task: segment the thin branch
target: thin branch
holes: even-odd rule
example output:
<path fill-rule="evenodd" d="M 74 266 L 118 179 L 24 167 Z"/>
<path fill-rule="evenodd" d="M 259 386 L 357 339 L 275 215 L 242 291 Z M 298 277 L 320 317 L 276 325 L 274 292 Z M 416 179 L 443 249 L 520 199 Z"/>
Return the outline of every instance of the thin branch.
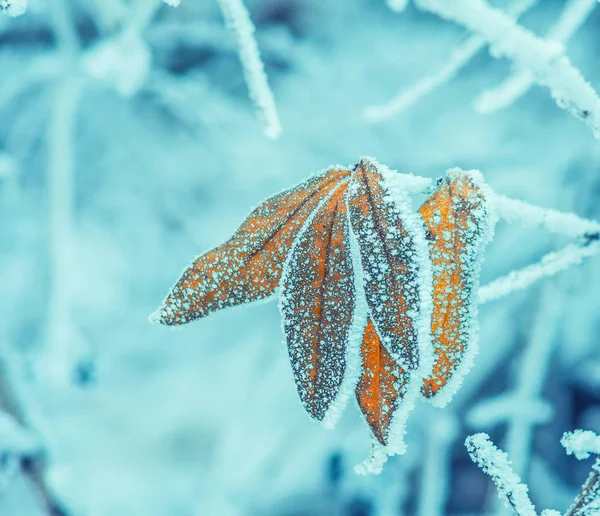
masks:
<path fill-rule="evenodd" d="M 455 77 L 462 67 L 466 65 L 487 43 L 486 38 L 477 35 L 470 36 L 445 59 L 445 65 L 435 72 L 421 79 L 411 88 L 402 91 L 386 103 L 365 108 L 363 115 L 366 120 L 373 123 L 383 121 L 401 113 L 433 91 Z M 517 19 L 524 13 L 536 4 L 538 0 L 514 0 L 507 10 L 507 16 L 512 19 Z"/>
<path fill-rule="evenodd" d="M 534 74 L 529 70 L 517 70 L 497 87 L 484 91 L 475 102 L 476 110 L 481 113 L 490 113 L 506 107 L 528 92 L 535 83 Z M 570 0 L 565 6 L 557 22 L 551 27 L 546 36 L 548 40 L 566 43 L 571 37 L 585 22 L 597 4 L 597 0 Z"/>
<path fill-rule="evenodd" d="M 10 416 L 13 420 L 16 428 L 20 427 L 25 434 L 26 440 L 26 446 L 22 447 L 18 457 L 20 471 L 29 481 L 35 490 L 47 516 L 68 516 L 62 504 L 56 497 L 46 482 L 44 475 L 46 458 L 44 450 L 35 444 L 33 433 L 30 429 L 30 424 L 24 410 L 24 404 L 15 391 L 12 375 L 6 358 L 0 358 L 0 417 L 4 411 L 6 417 Z M 7 445 L 4 441 L 1 445 Z"/>
<path fill-rule="evenodd" d="M 480 433 L 468 437 L 464 443 L 472 460 L 487 474 L 492 478 L 500 495 L 504 497 L 516 516 L 537 516 L 535 509 L 528 496 L 528 488 L 521 481 L 517 474 L 511 469 L 507 454 L 497 448 L 489 439 L 488 434 Z"/>
<path fill-rule="evenodd" d="M 479 293 L 479 304 L 483 304 L 506 296 L 511 293 L 528 287 L 546 277 L 553 276 L 573 266 L 581 264 L 584 259 L 596 255 L 600 250 L 599 232 L 585 236 L 576 243 L 568 245 L 560 251 L 548 253 L 539 262 L 509 273 L 480 288 Z"/>
<path fill-rule="evenodd" d="M 589 515 L 600 513 L 600 459 L 597 459 L 588 478 L 566 515 L 567 516 L 591 516 Z M 568 454 L 573 454 L 579 459 L 584 459 L 588 458 L 590 454 L 600 454 L 600 437 L 593 432 L 577 430 L 574 432 L 565 434 L 560 442 L 565 448 Z"/>
<path fill-rule="evenodd" d="M 590 127 L 596 137 L 600 137 L 600 100 L 596 92 L 579 71 L 564 54 L 562 45 L 540 39 L 532 32 L 517 24 L 498 9 L 493 8 L 481 0 L 454 0 L 450 3 L 446 0 L 416 0 L 416 4 L 421 8 L 451 21 L 455 22 L 480 35 L 492 45 L 493 56 L 502 56 L 513 60 L 517 67 L 531 71 L 537 83 L 548 87 L 557 104 Z"/>
<path fill-rule="evenodd" d="M 281 126 L 272 91 L 271 91 L 254 34 L 255 29 L 248 12 L 242 0 L 217 0 L 221 9 L 227 25 L 233 33 L 236 39 L 239 54 L 250 96 L 257 108 L 263 123 L 266 136 L 272 139 L 277 139 L 281 133 Z"/>

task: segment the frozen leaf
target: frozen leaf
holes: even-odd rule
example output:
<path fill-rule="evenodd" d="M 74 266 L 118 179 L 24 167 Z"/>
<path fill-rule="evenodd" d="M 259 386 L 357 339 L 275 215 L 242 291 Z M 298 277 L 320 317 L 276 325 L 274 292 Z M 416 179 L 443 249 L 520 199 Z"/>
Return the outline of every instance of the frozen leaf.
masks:
<path fill-rule="evenodd" d="M 390 356 L 407 370 L 416 370 L 419 364 L 418 332 L 414 322 L 419 310 L 420 295 L 419 272 L 420 257 L 413 237 L 402 220 L 400 211 L 385 186 L 383 177 L 374 164 L 362 159 L 350 183 L 348 201 L 351 225 L 359 244 L 366 299 L 374 326 Z"/>
<path fill-rule="evenodd" d="M 352 324 L 355 301 L 352 268 L 348 247 L 346 206 L 344 200 L 347 184 L 343 184 L 321 207 L 293 247 L 282 277 L 280 310 L 283 318 L 283 327 L 297 388 L 304 407 L 313 418 L 323 421 L 330 407 L 338 396 L 346 370 L 346 356 Z"/>
<path fill-rule="evenodd" d="M 278 286 L 283 266 L 289 250 L 302 227 L 314 212 L 321 200 L 349 174 L 349 170 L 332 168 L 310 178 L 293 188 L 280 193 L 268 199 L 252 212 L 229 241 L 197 258 L 185 272 L 170 292 L 162 307 L 150 319 L 168 325 L 184 324 L 198 318 L 204 317 L 218 310 L 266 298 L 272 295 Z"/>
<path fill-rule="evenodd" d="M 433 399 L 434 403 L 441 406 L 445 405 L 460 386 L 464 376 L 472 366 L 475 353 L 478 328 L 477 319 L 477 297 L 480 267 L 485 246 L 492 237 L 493 222 L 484 192 L 486 188 L 479 173 L 450 170 L 446 177 L 440 181 L 434 193 L 418 210 L 426 224 L 433 270 L 433 311 L 431 332 L 433 337 L 434 359 L 433 374 L 424 381 L 423 392 L 425 397 Z"/>
<path fill-rule="evenodd" d="M 382 345 L 379 337 L 371 320 L 369 320 L 365 330 L 361 351 L 363 363 L 363 372 L 356 390 L 357 401 L 374 435 L 379 443 L 385 447 L 388 443 L 388 433 L 393 415 L 407 387 L 407 378 L 406 371 L 393 360 L 390 355 Z"/>
<path fill-rule="evenodd" d="M 363 371 L 356 392 L 359 405 L 376 440 L 371 458 L 356 470 L 362 473 L 378 472 L 388 456 L 405 452 L 403 437 L 407 418 L 413 408 L 423 378 L 431 372 L 431 271 L 428 247 L 422 222 L 415 212 L 403 182 L 403 176 L 386 168 L 370 158 L 363 158 L 356 168 L 349 189 L 348 200 L 352 233 L 356 238 L 360 258 L 355 268 L 361 271 L 363 286 L 370 319 L 365 330 L 362 349 Z"/>

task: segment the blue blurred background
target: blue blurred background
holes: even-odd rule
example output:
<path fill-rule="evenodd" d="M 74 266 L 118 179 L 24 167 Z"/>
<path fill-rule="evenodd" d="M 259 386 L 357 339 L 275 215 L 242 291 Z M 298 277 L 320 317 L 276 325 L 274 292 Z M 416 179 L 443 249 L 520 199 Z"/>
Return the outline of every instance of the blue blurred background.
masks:
<path fill-rule="evenodd" d="M 246 0 L 281 118 L 284 133 L 277 142 L 265 138 L 248 95 L 233 36 L 225 27 L 216 0 L 183 0 L 177 9 L 151 0 L 31 0 L 26 15 L 0 19 L 0 349 L 23 420 L 41 439 L 46 450 L 46 483 L 72 516 L 357 516 L 493 514 L 503 510 L 491 481 L 470 461 L 463 444 L 468 434 L 484 430 L 511 456 L 538 507 L 566 510 L 591 467 L 566 455 L 558 442 L 563 432 L 579 427 L 600 432 L 600 272 L 597 259 L 481 308 L 480 355 L 461 392 L 445 410 L 420 403 L 409 422 L 407 455 L 390 459 L 381 476 L 357 477 L 352 468 L 370 453 L 369 431 L 352 405 L 336 429 L 328 432 L 307 417 L 297 397 L 275 302 L 233 309 L 174 331 L 152 325 L 146 320 L 193 257 L 227 239 L 252 207 L 268 196 L 331 164 L 352 164 L 369 154 L 394 169 L 434 178 L 454 166 L 480 169 L 494 191 L 546 207 L 600 219 L 600 146 L 586 126 L 556 106 L 547 89 L 535 87 L 506 109 L 490 115 L 477 114 L 473 106 L 481 92 L 502 82 L 511 72 L 510 62 L 493 58 L 485 47 L 453 78 L 397 116 L 373 125 L 363 118 L 364 107 L 384 102 L 442 66 L 469 35 L 461 28 L 413 8 L 394 14 L 382 0 Z M 482 284 L 535 261 L 567 242 L 562 238 L 500 222 L 483 267 Z M 567 44 L 567 53 L 591 83 L 600 89 L 600 5 Z M 13 516 L 46 514 L 27 476 L 4 471 L 0 460 L 0 515 Z M 522 23 L 542 37 L 564 8 L 565 0 L 543 0 L 521 17 Z"/>

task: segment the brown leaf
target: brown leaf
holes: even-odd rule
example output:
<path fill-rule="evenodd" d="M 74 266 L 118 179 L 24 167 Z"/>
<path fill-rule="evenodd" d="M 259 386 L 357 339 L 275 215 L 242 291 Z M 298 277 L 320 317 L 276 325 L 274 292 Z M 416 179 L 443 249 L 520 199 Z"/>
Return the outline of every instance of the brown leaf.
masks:
<path fill-rule="evenodd" d="M 421 207 L 419 211 L 426 224 L 433 268 L 433 304 L 432 331 L 435 361 L 432 375 L 425 379 L 422 391 L 427 398 L 436 397 L 462 365 L 469 367 L 464 357 L 473 354 L 471 338 L 476 322 L 476 298 L 481 255 L 489 236 L 489 213 L 483 192 L 470 174 L 463 172 L 451 171 L 447 177 L 441 180 L 436 191 Z M 462 377 L 455 379 L 460 382 Z"/>
<path fill-rule="evenodd" d="M 380 172 L 369 162 L 361 161 L 352 179 L 348 194 L 348 204 L 351 224 L 359 246 L 364 279 L 365 295 L 373 323 L 382 339 L 382 343 L 394 360 L 398 361 L 409 371 L 417 369 L 419 365 L 418 333 L 414 323 L 414 317 L 418 313 L 420 301 L 419 268 L 419 260 L 413 236 L 408 230 L 400 216 L 399 211 L 386 190 Z"/>
<path fill-rule="evenodd" d="M 318 211 L 305 231 L 293 246 L 282 280 L 280 309 L 283 317 L 283 326 L 295 380 L 302 403 L 310 415 L 318 420 L 323 420 L 329 408 L 338 395 L 346 369 L 346 354 L 354 307 L 354 289 L 352 267 L 347 246 L 347 214 L 344 199 L 347 183 L 337 189 Z"/>
<path fill-rule="evenodd" d="M 299 231 L 321 201 L 341 180 L 349 175 L 349 170 L 333 169 L 312 177 L 293 188 L 277 194 L 264 202 L 249 215 L 229 241 L 197 258 L 185 272 L 173 288 L 162 306 L 153 317 L 155 321 L 168 325 L 180 325 L 208 315 L 220 309 L 262 299 L 272 295 L 278 286 L 286 256 Z"/>
<path fill-rule="evenodd" d="M 388 431 L 393 415 L 397 408 L 407 387 L 407 376 L 405 370 L 393 360 L 382 344 L 380 339 L 370 318 L 365 329 L 361 351 L 363 362 L 363 372 L 356 389 L 357 401 L 374 435 L 384 447 L 388 444 Z"/>

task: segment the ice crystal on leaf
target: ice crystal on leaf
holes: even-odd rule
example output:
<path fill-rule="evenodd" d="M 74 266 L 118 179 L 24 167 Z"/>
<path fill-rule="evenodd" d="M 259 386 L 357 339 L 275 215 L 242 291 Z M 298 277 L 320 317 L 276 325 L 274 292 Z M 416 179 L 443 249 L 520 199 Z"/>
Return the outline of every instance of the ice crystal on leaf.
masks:
<path fill-rule="evenodd" d="M 332 167 L 265 201 L 250 214 L 228 242 L 198 257 L 182 276 L 151 320 L 168 325 L 181 325 L 221 309 L 267 298 L 279 289 L 283 331 L 300 400 L 310 416 L 328 427 L 333 427 L 353 393 L 373 436 L 373 455 L 356 470 L 361 473 L 379 472 L 388 455 L 405 453 L 404 436 L 407 418 L 421 394 L 448 401 L 470 366 L 475 347 L 476 292 L 483 247 L 490 238 L 494 220 L 489 213 L 484 185 L 479 174 L 452 170 L 418 212 L 413 208 L 407 185 L 415 182 L 369 158 L 364 158 L 352 168 Z"/>

